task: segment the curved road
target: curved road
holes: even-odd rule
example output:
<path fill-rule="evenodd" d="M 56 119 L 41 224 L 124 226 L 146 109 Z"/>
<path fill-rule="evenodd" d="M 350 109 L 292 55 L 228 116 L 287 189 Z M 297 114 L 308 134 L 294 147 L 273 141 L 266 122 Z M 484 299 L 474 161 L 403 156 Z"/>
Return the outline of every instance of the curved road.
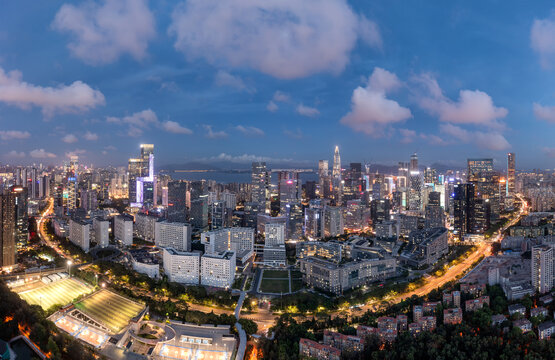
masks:
<path fill-rule="evenodd" d="M 42 242 L 48 246 L 53 249 L 61 256 L 68 260 L 72 260 L 71 256 L 65 254 L 54 242 L 50 241 L 49 236 L 46 231 L 46 221 L 49 216 L 53 213 L 54 205 L 53 198 L 48 198 L 49 203 L 47 207 L 36 221 L 37 221 L 37 228 L 39 236 Z"/>

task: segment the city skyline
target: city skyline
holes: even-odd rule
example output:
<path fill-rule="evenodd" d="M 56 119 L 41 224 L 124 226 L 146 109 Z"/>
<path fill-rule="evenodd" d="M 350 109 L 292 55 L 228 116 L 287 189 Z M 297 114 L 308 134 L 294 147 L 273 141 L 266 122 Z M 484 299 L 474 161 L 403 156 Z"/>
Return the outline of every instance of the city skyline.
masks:
<path fill-rule="evenodd" d="M 507 151 L 518 153 L 517 169 L 549 168 L 555 151 L 549 142 L 555 117 L 552 54 L 554 20 L 550 3 L 518 4 L 501 8 L 496 4 L 418 4 L 414 2 L 362 3 L 337 0 L 315 9 L 310 2 L 280 1 L 257 6 L 245 0 L 225 5 L 209 1 L 189 1 L 184 3 L 112 1 L 69 4 L 59 1 L 25 7 L 25 2 L 8 3 L 0 18 L 0 66 L 1 162 L 60 164 L 76 153 L 86 164 L 123 166 L 140 142 L 157 144 L 159 166 L 192 162 L 212 163 L 225 162 L 242 167 L 256 161 L 305 164 L 314 168 L 320 159 L 332 159 L 331 150 L 338 145 L 345 164 L 352 161 L 394 165 L 416 151 L 424 163 L 463 167 L 467 157 L 492 157 L 502 169 Z M 240 26 L 225 20 L 225 12 L 232 13 L 238 24 L 255 30 L 255 35 L 241 31 Z M 275 15 L 275 23 L 260 15 L 262 10 Z M 480 16 L 485 11 L 500 14 L 494 18 Z M 303 38 L 300 28 L 310 33 Z M 208 36 L 215 31 L 220 37 Z"/>

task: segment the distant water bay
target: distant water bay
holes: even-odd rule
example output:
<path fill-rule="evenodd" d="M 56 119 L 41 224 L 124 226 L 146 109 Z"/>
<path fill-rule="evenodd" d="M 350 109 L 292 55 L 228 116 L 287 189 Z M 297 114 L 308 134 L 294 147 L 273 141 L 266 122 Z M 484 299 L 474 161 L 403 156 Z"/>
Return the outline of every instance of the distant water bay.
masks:
<path fill-rule="evenodd" d="M 200 180 L 213 180 L 219 183 L 251 183 L 251 172 L 204 171 L 188 171 L 184 170 L 182 171 L 178 171 L 168 172 L 172 179 L 193 181 Z M 300 173 L 300 178 L 303 183 L 307 181 L 318 181 L 317 173 L 313 172 L 311 173 Z M 272 173 L 272 183 L 277 183 L 277 173 Z"/>

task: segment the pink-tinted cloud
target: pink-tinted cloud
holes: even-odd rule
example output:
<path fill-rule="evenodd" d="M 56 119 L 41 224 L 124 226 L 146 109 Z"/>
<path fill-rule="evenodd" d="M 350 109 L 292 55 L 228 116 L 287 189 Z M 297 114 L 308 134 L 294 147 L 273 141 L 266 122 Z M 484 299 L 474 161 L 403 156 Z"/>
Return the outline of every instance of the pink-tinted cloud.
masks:
<path fill-rule="evenodd" d="M 154 17 L 149 8 L 147 0 L 104 0 L 100 3 L 92 1 L 87 1 L 78 6 L 70 4 L 64 4 L 57 13 L 52 24 L 53 28 L 61 32 L 69 32 L 72 36 L 72 41 L 67 45 L 73 55 L 88 64 L 99 65 L 113 62 L 123 55 L 128 54 L 139 61 L 146 56 L 148 44 L 156 35 Z"/>
<path fill-rule="evenodd" d="M 491 97 L 486 93 L 479 90 L 460 90 L 458 100 L 454 101 L 444 96 L 435 78 L 428 74 L 424 74 L 413 78 L 416 83 L 422 85 L 424 91 L 427 95 L 417 95 L 417 101 L 420 106 L 431 114 L 439 117 L 440 121 L 457 124 L 469 124 L 483 126 L 500 129 L 504 126 L 499 120 L 505 117 L 509 113 L 506 108 L 495 106 Z"/>
<path fill-rule="evenodd" d="M 534 103 L 533 106 L 533 111 L 536 118 L 547 121 L 553 123 L 555 123 L 555 106 L 544 106 L 538 103 Z"/>
<path fill-rule="evenodd" d="M 5 131 L 0 131 L 0 139 L 3 140 L 17 140 L 26 139 L 30 137 L 32 135 L 27 131 L 7 130 Z"/>
<path fill-rule="evenodd" d="M 290 79 L 303 77 L 322 72 L 340 73 L 349 61 L 350 54 L 359 39 L 376 48 L 381 47 L 381 38 L 376 24 L 354 13 L 346 0 L 237 0 L 231 1 L 209 0 L 189 0 L 180 4 L 173 13 L 169 32 L 176 37 L 175 48 L 184 53 L 187 58 L 192 59 L 202 58 L 215 65 L 223 64 L 234 67 L 249 67 L 278 78 Z"/>
<path fill-rule="evenodd" d="M 320 111 L 316 108 L 308 106 L 306 106 L 301 103 L 296 108 L 296 112 L 301 115 L 303 116 L 310 117 L 315 117 L 319 115 Z"/>
<path fill-rule="evenodd" d="M 482 148 L 495 151 L 505 150 L 510 148 L 510 144 L 501 133 L 494 131 L 470 131 L 462 128 L 462 127 L 450 124 L 440 124 L 440 131 L 443 133 L 451 136 L 457 140 L 457 142 L 466 143 L 473 143 Z"/>
<path fill-rule="evenodd" d="M 366 87 L 359 87 L 354 90 L 351 100 L 351 111 L 341 119 L 341 123 L 350 127 L 356 131 L 359 131 L 375 137 L 380 137 L 384 135 L 386 129 L 391 125 L 402 122 L 412 117 L 410 109 L 401 106 L 397 101 L 387 98 L 387 93 L 400 87 L 401 83 L 396 75 L 380 68 L 376 68 L 370 77 Z"/>
<path fill-rule="evenodd" d="M 174 121 L 166 121 L 162 123 L 162 125 L 163 129 L 168 132 L 176 134 L 186 134 L 188 135 L 193 133 L 190 129 L 184 127 L 178 123 Z"/>
<path fill-rule="evenodd" d="M 552 64 L 555 59 L 555 13 L 552 12 L 549 18 L 543 19 L 535 19 L 532 25 L 530 36 L 531 46 L 534 51 L 540 56 L 540 64 L 545 68 L 551 68 Z"/>
<path fill-rule="evenodd" d="M 8 104 L 17 106 L 25 109 L 35 106 L 40 107 L 45 116 L 50 117 L 58 113 L 64 113 L 83 112 L 105 103 L 104 95 L 100 91 L 92 89 L 90 86 L 80 81 L 76 81 L 69 85 L 61 85 L 57 87 L 43 87 L 27 83 L 22 80 L 22 74 L 18 71 L 6 72 L 0 67 L 0 101 Z"/>

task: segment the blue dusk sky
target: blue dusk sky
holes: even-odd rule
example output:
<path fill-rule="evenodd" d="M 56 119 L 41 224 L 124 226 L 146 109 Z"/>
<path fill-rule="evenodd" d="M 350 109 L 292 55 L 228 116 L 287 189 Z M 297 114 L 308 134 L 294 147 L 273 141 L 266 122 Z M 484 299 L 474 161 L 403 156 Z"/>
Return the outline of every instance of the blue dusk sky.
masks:
<path fill-rule="evenodd" d="M 508 151 L 517 153 L 517 169 L 552 168 L 555 160 L 555 5 L 552 1 L 374 0 L 188 0 L 184 1 L 108 0 L 74 1 L 0 0 L 0 163 L 32 163 L 61 164 L 69 154 L 78 154 L 83 163 L 122 165 L 139 151 L 139 143 L 154 143 L 158 165 L 195 161 L 246 164 L 256 160 L 314 165 L 319 158 L 332 159 L 334 145 L 339 145 L 344 163 L 351 161 L 390 164 L 405 160 L 416 151 L 424 164 L 463 165 L 467 157 L 494 157 L 501 166 Z"/>

